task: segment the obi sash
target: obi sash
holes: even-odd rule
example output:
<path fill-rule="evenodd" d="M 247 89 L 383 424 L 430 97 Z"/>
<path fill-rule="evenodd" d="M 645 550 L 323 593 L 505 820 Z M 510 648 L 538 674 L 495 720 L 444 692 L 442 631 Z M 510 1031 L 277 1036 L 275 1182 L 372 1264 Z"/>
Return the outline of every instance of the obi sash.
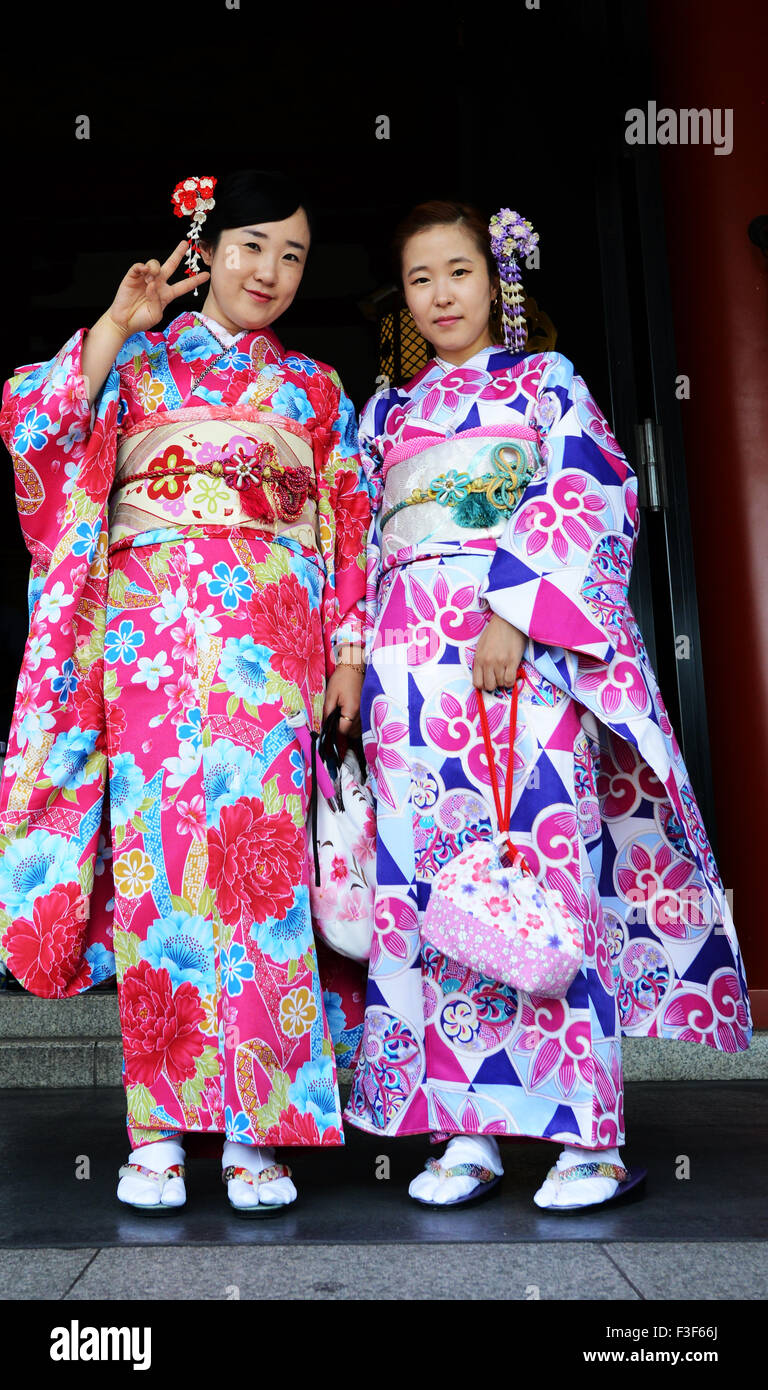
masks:
<path fill-rule="evenodd" d="M 118 446 L 115 479 L 109 502 L 110 544 L 159 527 L 208 525 L 249 528 L 279 536 L 286 536 L 319 553 L 315 475 L 311 437 L 303 427 L 284 417 L 267 414 L 255 421 L 226 418 L 200 418 L 199 410 L 175 411 L 171 420 L 166 413 L 158 413 L 156 424 L 136 426 L 121 436 Z"/>
<path fill-rule="evenodd" d="M 382 557 L 384 563 L 395 553 L 437 542 L 458 544 L 499 537 L 533 475 L 543 466 L 536 441 L 529 438 L 482 438 L 457 436 L 422 450 L 414 457 L 404 457 L 390 464 L 386 472 L 381 511 Z"/>

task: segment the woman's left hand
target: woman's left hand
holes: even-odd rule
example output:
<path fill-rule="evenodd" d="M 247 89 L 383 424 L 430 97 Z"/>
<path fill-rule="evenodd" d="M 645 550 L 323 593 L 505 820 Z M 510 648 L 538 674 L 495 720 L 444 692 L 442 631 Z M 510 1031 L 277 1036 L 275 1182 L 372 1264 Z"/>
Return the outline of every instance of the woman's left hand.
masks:
<path fill-rule="evenodd" d="M 347 665 L 341 664 L 336 666 L 327 684 L 323 713 L 324 721 L 337 706 L 341 709 L 341 717 L 339 723 L 340 733 L 354 737 L 360 736 L 361 731 L 359 714 L 363 681 L 363 673 L 358 671 Z"/>

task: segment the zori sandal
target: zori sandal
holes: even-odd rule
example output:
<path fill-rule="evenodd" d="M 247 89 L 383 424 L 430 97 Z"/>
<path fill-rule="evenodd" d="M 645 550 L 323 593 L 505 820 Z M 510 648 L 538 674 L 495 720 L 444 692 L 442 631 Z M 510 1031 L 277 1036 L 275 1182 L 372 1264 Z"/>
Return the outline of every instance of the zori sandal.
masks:
<path fill-rule="evenodd" d="M 175 1164 L 159 1172 L 136 1163 L 127 1163 L 119 1168 L 119 1178 L 139 1176 L 154 1184 L 156 1191 L 156 1201 L 151 1205 L 129 1200 L 118 1196 L 118 1200 L 138 1211 L 152 1213 L 166 1213 L 181 1210 L 186 1202 L 163 1202 L 163 1196 L 168 1183 L 176 1179 L 184 1180 L 185 1168 L 183 1164 Z"/>
<path fill-rule="evenodd" d="M 582 1211 L 591 1212 L 624 1201 L 629 1202 L 643 1197 L 647 1169 L 639 1167 L 628 1169 L 621 1165 L 593 1161 L 567 1167 L 558 1170 L 554 1165 L 547 1174 L 547 1179 L 560 1186 L 570 1181 L 595 1177 L 606 1177 L 615 1179 L 619 1184 L 615 1192 L 610 1198 L 592 1203 L 584 1204 L 547 1206 L 539 1209 L 546 1214 L 570 1213 Z"/>
<path fill-rule="evenodd" d="M 411 1199 L 434 1210 L 450 1209 L 462 1205 L 483 1200 L 490 1196 L 500 1183 L 502 1175 L 497 1175 L 491 1170 L 478 1164 L 465 1162 L 448 1167 L 443 1166 L 437 1159 L 429 1159 L 425 1165 L 425 1171 L 432 1173 L 442 1182 L 456 1177 L 467 1176 L 476 1178 L 476 1185 L 469 1193 L 444 1203 L 436 1203 L 428 1199 L 415 1196 Z"/>
<path fill-rule="evenodd" d="M 222 1169 L 222 1180 L 226 1185 L 231 1180 L 238 1180 L 249 1184 L 257 1189 L 261 1186 L 280 1179 L 292 1177 L 292 1170 L 287 1165 L 276 1163 L 262 1169 L 256 1176 L 244 1167 L 231 1165 Z M 228 1194 L 230 1206 L 240 1216 L 247 1218 L 264 1218 L 279 1215 L 296 1200 L 275 1204 L 267 1204 L 260 1202 L 255 1205 L 240 1205 Z"/>

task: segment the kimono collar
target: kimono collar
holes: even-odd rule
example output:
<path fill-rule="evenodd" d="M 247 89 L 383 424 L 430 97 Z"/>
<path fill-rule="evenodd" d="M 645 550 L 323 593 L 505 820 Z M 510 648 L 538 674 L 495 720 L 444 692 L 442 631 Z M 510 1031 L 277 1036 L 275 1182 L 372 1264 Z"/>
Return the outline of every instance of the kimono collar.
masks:
<path fill-rule="evenodd" d="M 225 349 L 237 343 L 250 346 L 253 341 L 263 338 L 282 360 L 285 354 L 282 343 L 269 328 L 257 329 L 244 329 L 240 333 L 233 335 L 213 318 L 200 312 L 190 310 L 180 315 L 169 327 L 168 334 L 177 337 L 180 331 L 195 324 L 202 326 Z"/>
<path fill-rule="evenodd" d="M 435 355 L 433 361 L 441 370 L 444 374 L 467 368 L 480 368 L 484 367 L 489 357 L 493 354 L 505 351 L 503 345 L 495 344 L 489 344 L 479 350 L 459 366 Z"/>

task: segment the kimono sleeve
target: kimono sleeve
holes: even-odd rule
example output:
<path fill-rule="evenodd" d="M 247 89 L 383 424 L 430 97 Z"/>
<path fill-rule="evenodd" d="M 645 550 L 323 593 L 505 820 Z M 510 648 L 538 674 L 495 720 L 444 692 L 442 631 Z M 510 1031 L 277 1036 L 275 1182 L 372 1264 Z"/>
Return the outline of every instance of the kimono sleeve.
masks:
<path fill-rule="evenodd" d="M 355 410 L 336 373 L 332 371 L 331 378 L 338 391 L 336 411 L 330 430 L 330 445 L 325 463 L 324 474 L 330 486 L 330 497 L 333 520 L 333 555 L 332 572 L 327 575 L 324 606 L 326 632 L 333 658 L 341 647 L 347 644 L 362 645 L 364 637 L 365 578 L 365 547 L 370 518 L 370 492 L 358 451 L 357 424 Z"/>
<path fill-rule="evenodd" d="M 112 368 L 92 409 L 82 368 L 82 351 L 87 329 L 75 333 L 51 361 L 23 367 L 4 385 L 0 425 L 0 436 L 13 458 L 17 506 L 25 542 L 38 568 L 47 569 L 68 521 L 75 518 L 93 520 L 102 508 L 112 483 L 119 378 L 116 368 Z"/>
<path fill-rule="evenodd" d="M 537 643 L 576 652 L 608 664 L 621 646 L 627 611 L 627 594 L 639 522 L 636 477 L 581 377 L 574 373 L 573 364 L 561 354 L 552 353 L 540 379 L 534 417 L 547 474 L 528 486 L 498 545 L 483 593 L 491 608 Z"/>
<path fill-rule="evenodd" d="M 383 457 L 380 444 L 379 431 L 386 409 L 385 392 L 372 396 L 366 404 L 360 417 L 359 444 L 361 462 L 367 478 L 371 499 L 371 517 L 366 540 L 366 584 L 364 633 L 366 649 L 366 660 L 370 660 L 370 644 L 377 616 L 381 563 L 381 540 L 380 521 L 383 490 Z"/>

